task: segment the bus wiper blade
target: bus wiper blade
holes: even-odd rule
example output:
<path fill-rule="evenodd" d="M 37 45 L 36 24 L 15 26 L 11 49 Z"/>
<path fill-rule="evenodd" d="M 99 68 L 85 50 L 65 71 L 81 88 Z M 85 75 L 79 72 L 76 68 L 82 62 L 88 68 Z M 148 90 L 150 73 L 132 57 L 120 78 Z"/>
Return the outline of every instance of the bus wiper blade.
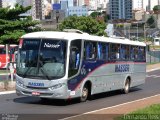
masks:
<path fill-rule="evenodd" d="M 45 76 L 48 80 L 51 80 L 46 71 L 44 71 L 46 70 L 41 67 L 41 71 Z M 43 63 L 40 59 L 39 62 L 41 65 L 42 67 L 43 65 Z"/>
<path fill-rule="evenodd" d="M 51 80 L 49 76 L 47 75 L 46 71 L 42 68 L 41 67 L 41 71 L 45 76 L 48 80 Z"/>
<path fill-rule="evenodd" d="M 32 67 L 30 67 L 24 72 L 23 77 L 24 78 L 25 78 L 28 72 L 31 68 Z M 32 62 L 32 64 L 30 66 L 31 66 L 36 63 Z"/>

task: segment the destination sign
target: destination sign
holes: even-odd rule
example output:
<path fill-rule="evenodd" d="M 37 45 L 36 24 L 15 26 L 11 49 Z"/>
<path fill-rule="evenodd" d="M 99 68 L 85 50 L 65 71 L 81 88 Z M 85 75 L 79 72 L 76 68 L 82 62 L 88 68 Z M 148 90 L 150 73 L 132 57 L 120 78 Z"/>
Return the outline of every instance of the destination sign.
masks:
<path fill-rule="evenodd" d="M 47 43 L 44 43 L 44 48 L 59 48 L 60 46 L 61 45 Z"/>

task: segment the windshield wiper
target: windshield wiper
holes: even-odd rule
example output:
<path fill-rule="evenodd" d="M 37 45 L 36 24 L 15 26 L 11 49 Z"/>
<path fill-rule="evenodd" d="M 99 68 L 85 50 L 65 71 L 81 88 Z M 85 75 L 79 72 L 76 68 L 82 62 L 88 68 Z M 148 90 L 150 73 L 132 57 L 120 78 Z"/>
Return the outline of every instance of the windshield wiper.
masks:
<path fill-rule="evenodd" d="M 28 72 L 32 67 L 30 67 L 24 72 L 23 77 L 24 78 L 25 78 Z M 32 62 L 33 63 L 29 65 L 31 66 L 36 63 Z"/>
<path fill-rule="evenodd" d="M 52 80 L 51 79 L 48 75 L 45 69 L 41 67 L 40 69 L 41 71 L 45 76 L 48 80 Z M 43 65 L 43 64 L 41 60 L 39 60 L 39 62 L 41 65 L 42 67 Z"/>

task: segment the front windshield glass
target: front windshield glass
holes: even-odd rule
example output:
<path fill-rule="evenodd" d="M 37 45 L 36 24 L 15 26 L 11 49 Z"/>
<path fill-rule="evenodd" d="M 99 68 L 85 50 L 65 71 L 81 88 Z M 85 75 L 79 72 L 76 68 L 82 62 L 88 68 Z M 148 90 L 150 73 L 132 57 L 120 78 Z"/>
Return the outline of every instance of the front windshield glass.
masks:
<path fill-rule="evenodd" d="M 63 77 L 65 74 L 65 65 L 66 47 L 66 41 L 62 40 L 41 39 L 24 39 L 23 42 L 22 48 L 19 49 L 17 68 L 17 74 L 21 76 L 22 77 L 28 77 L 46 79 L 55 79 Z"/>

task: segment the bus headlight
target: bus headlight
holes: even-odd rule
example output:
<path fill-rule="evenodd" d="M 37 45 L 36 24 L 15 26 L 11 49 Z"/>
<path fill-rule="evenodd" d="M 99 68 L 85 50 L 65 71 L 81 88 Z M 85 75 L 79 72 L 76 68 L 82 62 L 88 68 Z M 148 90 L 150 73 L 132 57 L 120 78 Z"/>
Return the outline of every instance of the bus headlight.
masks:
<path fill-rule="evenodd" d="M 65 85 L 64 83 L 61 83 L 57 84 L 49 88 L 50 89 L 52 90 L 57 89 Z"/>
<path fill-rule="evenodd" d="M 24 85 L 22 81 L 18 81 L 17 79 L 16 83 L 18 86 L 23 87 L 24 87 Z"/>

